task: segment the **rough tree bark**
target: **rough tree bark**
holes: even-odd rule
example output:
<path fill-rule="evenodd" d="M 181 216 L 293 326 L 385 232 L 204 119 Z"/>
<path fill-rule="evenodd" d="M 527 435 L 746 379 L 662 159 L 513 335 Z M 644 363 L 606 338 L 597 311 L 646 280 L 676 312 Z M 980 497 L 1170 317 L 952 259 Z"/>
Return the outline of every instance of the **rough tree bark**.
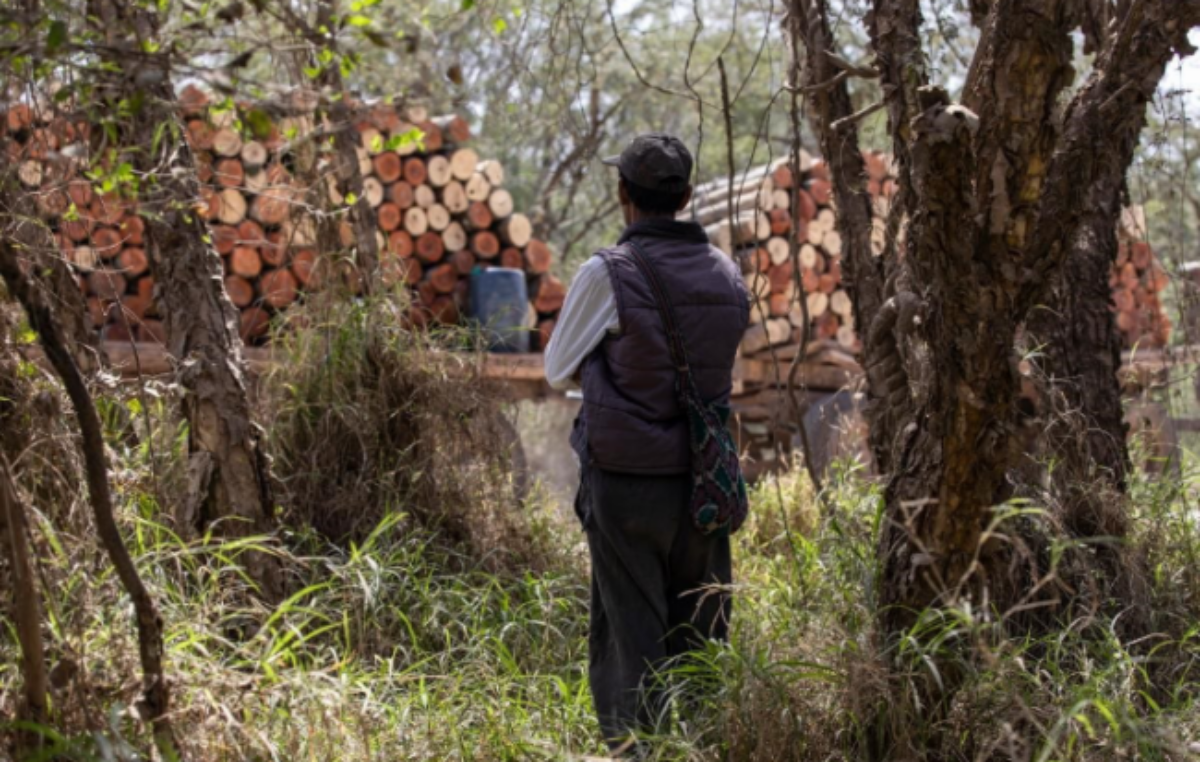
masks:
<path fill-rule="evenodd" d="M 1121 210 L 1119 189 L 1105 184 L 1096 188 L 1090 212 L 1073 242 L 1062 273 L 1047 304 L 1034 309 L 1026 326 L 1030 345 L 1040 349 L 1037 362 L 1043 382 L 1041 406 L 1050 423 L 1044 437 L 1045 456 L 1053 458 L 1052 486 L 1067 529 L 1077 538 L 1124 537 L 1129 529 L 1124 507 L 1112 505 L 1112 498 L 1125 492 L 1130 463 L 1118 373 L 1121 365 L 1121 340 L 1115 324 L 1109 280 L 1118 247 L 1116 222 Z"/>
<path fill-rule="evenodd" d="M 876 313 L 865 326 L 866 361 L 873 394 L 888 401 L 872 409 L 871 423 L 883 428 L 873 441 L 877 461 L 887 464 L 885 494 L 888 522 L 882 538 L 882 628 L 891 635 L 904 631 L 926 607 L 968 600 L 1006 606 L 1027 591 L 1021 582 L 988 572 L 997 565 L 1005 545 L 983 542 L 993 508 L 1009 495 L 1008 474 L 1019 453 L 1016 410 L 1019 389 L 1014 348 L 1016 333 L 1034 305 L 1042 302 L 1086 219 L 1091 191 L 1110 172 L 1121 179 L 1129 163 L 1111 129 L 1113 119 L 1154 90 L 1173 51 L 1187 50 L 1185 32 L 1200 21 L 1200 1 L 1144 0 L 1123 7 L 1118 31 L 1100 53 L 1092 77 L 1061 116 L 1058 101 L 1073 77 L 1071 30 L 1081 23 L 1076 2 L 1013 0 L 971 4 L 983 31 L 966 87 L 967 108 L 951 104 L 944 90 L 929 87 L 920 40 L 920 12 L 918 0 L 875 0 L 868 24 L 880 74 L 899 173 L 899 190 L 889 222 L 889 250 L 906 233 Z M 817 111 L 834 122 L 818 128 L 832 164 L 842 145 L 831 127 L 846 125 L 848 105 L 827 95 L 828 70 L 819 68 L 829 27 L 822 2 L 793 2 L 792 21 L 801 20 Z M 840 206 L 853 199 L 859 177 L 834 169 Z M 857 268 L 851 274 L 859 291 L 879 288 L 879 269 Z M 1081 20 L 1090 39 L 1095 23 L 1090 14 Z"/>
<path fill-rule="evenodd" d="M 121 125 L 123 145 L 140 147 L 129 155 L 136 171 L 153 180 L 140 184 L 138 206 L 146 212 L 145 246 L 156 285 L 156 299 L 164 315 L 169 352 L 178 364 L 178 376 L 186 392 L 182 406 L 189 425 L 189 490 L 178 511 L 179 529 L 187 533 L 221 522 L 221 533 L 236 536 L 270 533 L 275 523 L 267 458 L 260 428 L 253 422 L 247 388 L 237 312 L 224 289 L 221 257 L 211 248 L 205 223 L 191 209 L 201 193 L 191 154 L 182 136 L 168 53 L 143 53 L 140 42 L 156 40 L 160 22 L 154 12 L 116 0 L 89 0 L 89 14 L 107 40 L 110 62 L 136 66 L 137 77 L 113 79 L 103 96 L 114 103 L 122 98 L 141 103 L 141 112 Z M 247 569 L 271 597 L 279 592 L 276 565 L 263 553 L 247 554 Z"/>
<path fill-rule="evenodd" d="M 98 535 L 134 608 L 138 637 L 139 654 L 143 675 L 142 696 L 138 703 L 139 712 L 152 725 L 156 745 L 165 759 L 178 759 L 177 747 L 169 719 L 169 686 L 163 665 L 164 654 L 163 625 L 152 597 L 140 578 L 136 566 L 125 545 L 115 520 L 108 474 L 108 460 L 99 416 L 82 374 L 75 362 L 62 329 L 54 317 L 53 302 L 29 278 L 18 253 L 9 241 L 0 239 L 0 273 L 10 293 L 23 305 L 31 327 L 38 333 L 47 358 L 59 376 L 75 411 L 80 427 L 88 491 Z"/>
<path fill-rule="evenodd" d="M 1135 29 L 1125 26 L 1111 30 L 1096 22 L 1088 33 L 1090 46 L 1110 45 L 1103 63 L 1112 68 L 1128 65 L 1129 84 L 1118 90 L 1104 90 L 1096 80 L 1087 84 L 1092 96 L 1075 100 L 1074 110 L 1094 114 L 1104 123 L 1094 131 L 1104 136 L 1106 153 L 1087 167 L 1093 178 L 1073 228 L 1068 226 L 1051 245 L 1066 253 L 1062 275 L 1052 283 L 1047 305 L 1033 310 L 1027 327 L 1034 345 L 1041 346 L 1041 376 L 1047 380 L 1048 411 L 1055 418 L 1044 440 L 1056 463 L 1052 484 L 1067 528 L 1075 537 L 1124 537 L 1128 530 L 1128 517 L 1113 497 L 1124 493 L 1130 464 L 1118 377 L 1122 347 L 1113 316 L 1109 276 L 1118 251 L 1117 231 L 1125 188 L 1125 170 L 1132 162 L 1155 85 L 1164 73 L 1170 49 L 1188 50 L 1183 35 L 1200 14 L 1193 4 L 1181 9 L 1175 28 L 1166 20 L 1158 30 L 1147 25 L 1166 18 L 1157 7 L 1144 10 L 1150 15 Z M 1113 61 L 1114 51 L 1146 50 L 1150 52 L 1143 61 Z M 1083 130 L 1073 135 L 1075 153 L 1080 154 L 1090 134 Z M 1122 590 L 1127 604 L 1135 604 L 1136 591 L 1125 585 Z M 1115 552 L 1105 547 L 1103 554 L 1117 572 Z M 1060 193 L 1072 190 L 1060 185 Z"/>

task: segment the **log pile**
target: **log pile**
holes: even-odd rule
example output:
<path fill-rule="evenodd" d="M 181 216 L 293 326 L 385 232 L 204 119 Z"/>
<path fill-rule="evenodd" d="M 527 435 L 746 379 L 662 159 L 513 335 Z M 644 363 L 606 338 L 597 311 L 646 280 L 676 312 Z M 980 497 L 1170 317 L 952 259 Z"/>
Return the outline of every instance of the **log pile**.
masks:
<path fill-rule="evenodd" d="M 798 346 L 803 339 L 806 314 L 809 340 L 825 350 L 837 348 L 850 355 L 860 348 L 854 322 L 852 302 L 842 283 L 842 244 L 832 203 L 832 191 L 826 165 L 805 154 L 800 158 L 801 176 L 794 177 L 789 162 L 784 158 L 736 177 L 731 196 L 727 178 L 697 187 L 691 207 L 680 216 L 703 224 L 713 244 L 737 259 L 754 301 L 750 327 L 741 345 L 741 354 L 746 357 L 769 356 L 773 347 Z M 870 188 L 882 215 L 896 188 L 884 156 L 869 153 Z M 874 238 L 882 252 L 882 221 Z M 792 230 L 797 231 L 798 247 L 792 252 Z"/>
<path fill-rule="evenodd" d="M 727 177 L 696 187 L 691 207 L 679 216 L 702 223 L 713 244 L 738 260 L 754 301 L 751 323 L 739 350 L 745 358 L 769 358 L 773 352 L 789 360 L 802 340 L 806 310 L 809 323 L 809 353 L 839 350 L 853 356 L 861 347 L 854 322 L 852 302 L 842 283 L 842 239 L 837 230 L 828 171 L 825 163 L 802 153 L 800 178 L 794 178 L 786 157 L 736 177 L 731 190 Z M 1116 319 L 1127 349 L 1136 345 L 1164 346 L 1169 340 L 1171 324 L 1158 297 L 1170 280 L 1145 239 L 1145 223 L 1137 208 L 1125 212 L 1120 229 L 1119 257 L 1111 278 Z M 885 219 L 897 187 L 889 156 L 867 152 L 864 157 L 874 209 L 871 240 L 874 255 L 882 254 L 885 238 Z M 790 239 L 794 228 L 798 234 L 799 247 L 792 253 Z"/>
<path fill-rule="evenodd" d="M 703 224 L 712 243 L 738 261 L 753 301 L 751 322 L 740 347 L 740 371 L 735 375 L 734 394 L 740 399 L 738 421 L 748 474 L 772 468 L 779 453 L 789 453 L 795 428 L 790 405 L 772 388 L 786 384 L 790 364 L 800 354 L 805 361 L 804 381 L 814 389 L 829 391 L 843 384 L 828 375 L 834 370 L 854 379 L 862 375 L 855 358 L 861 346 L 854 321 L 853 304 L 842 282 L 842 240 L 837 230 L 829 174 L 826 164 L 802 152 L 799 177 L 794 177 L 786 157 L 738 175 L 731 185 L 726 177 L 696 187 L 690 207 L 678 216 Z M 1172 327 L 1159 298 L 1169 278 L 1145 238 L 1145 220 L 1139 208 L 1126 209 L 1119 230 L 1119 255 L 1111 276 L 1114 316 L 1123 337 L 1124 348 L 1165 346 Z M 875 256 L 883 254 L 887 216 L 897 187 L 890 156 L 868 152 L 864 154 L 868 190 L 873 200 L 871 243 Z M 807 345 L 803 345 L 806 315 L 808 320 Z M 799 243 L 792 251 L 793 230 Z M 781 373 L 771 371 L 778 359 Z"/>
<path fill-rule="evenodd" d="M 530 291 L 529 326 L 536 329 L 533 346 L 545 347 L 565 295 L 565 287 L 550 271 L 554 256 L 547 244 L 533 237 L 531 220 L 516 210 L 499 162 L 481 160 L 470 146 L 470 126 L 459 116 L 430 117 L 423 108 L 354 105 L 363 193 L 375 217 L 381 279 L 389 286 L 407 285 L 413 299 L 408 321 L 417 326 L 459 324 L 467 313 L 471 270 L 499 265 L 525 271 Z M 337 283 L 353 292 L 361 292 L 363 277 L 352 264 L 355 236 L 349 222 L 340 223 L 338 241 L 322 243 L 313 209 L 342 210 L 356 199 L 344 198 L 333 179 L 333 156 L 319 158 L 314 176 L 296 167 L 299 139 L 316 127 L 311 115 L 268 121 L 250 105 L 211 104 L 205 92 L 190 86 L 180 95 L 185 137 L 193 153 L 202 188 L 195 209 L 209 224 L 214 248 L 222 256 L 226 291 L 241 313 L 241 334 L 249 344 L 265 340 L 272 317 L 310 293 Z M 86 156 L 90 125 L 18 103 L 4 111 L 3 147 L 17 168 L 17 180 L 36 197 L 39 210 L 78 273 L 94 322 L 108 340 L 163 340 L 143 238 L 144 224 L 137 202 L 85 179 L 82 161 L 63 159 L 63 148 L 78 143 L 71 155 Z M 315 187 L 301 182 L 301 175 L 320 178 Z"/>
<path fill-rule="evenodd" d="M 1119 233 L 1118 255 L 1110 276 L 1116 324 L 1122 335 L 1124 349 L 1153 347 L 1160 348 L 1169 344 L 1172 324 L 1163 307 L 1160 295 L 1170 286 L 1170 276 L 1159 261 L 1147 240 L 1144 213 L 1140 207 L 1132 207 L 1123 213 Z"/>

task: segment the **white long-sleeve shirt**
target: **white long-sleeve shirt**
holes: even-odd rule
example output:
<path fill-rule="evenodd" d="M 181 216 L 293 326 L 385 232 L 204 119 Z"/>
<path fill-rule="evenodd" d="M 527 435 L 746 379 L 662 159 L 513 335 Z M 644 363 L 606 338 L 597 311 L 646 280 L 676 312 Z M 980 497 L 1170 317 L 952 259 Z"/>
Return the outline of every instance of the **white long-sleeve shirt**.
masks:
<path fill-rule="evenodd" d="M 555 389 L 564 390 L 576 387 L 573 377 L 582 363 L 609 333 L 616 334 L 620 332 L 619 316 L 607 265 L 598 257 L 592 257 L 579 268 L 573 280 L 550 341 L 544 353 L 544 364 L 547 381 Z"/>

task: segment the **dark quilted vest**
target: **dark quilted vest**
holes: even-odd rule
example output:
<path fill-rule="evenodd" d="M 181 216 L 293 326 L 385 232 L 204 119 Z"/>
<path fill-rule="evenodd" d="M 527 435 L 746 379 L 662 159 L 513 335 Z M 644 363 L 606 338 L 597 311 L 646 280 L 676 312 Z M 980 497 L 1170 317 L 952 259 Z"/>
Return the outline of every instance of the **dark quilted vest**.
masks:
<path fill-rule="evenodd" d="M 607 264 L 620 320 L 620 334 L 608 336 L 584 362 L 582 373 L 583 403 L 571 440 L 581 459 L 607 471 L 632 474 L 665 475 L 687 473 L 691 463 L 686 419 L 681 414 L 675 387 L 677 373 L 670 356 L 668 339 L 649 285 L 626 250 L 619 246 L 596 253 Z M 730 258 L 709 244 L 702 228 L 694 223 L 663 220 L 637 222 L 626 229 L 619 243 L 634 239 L 664 281 L 674 308 L 696 381 L 705 401 L 728 405 L 736 351 L 749 321 L 749 298 L 738 269 Z"/>

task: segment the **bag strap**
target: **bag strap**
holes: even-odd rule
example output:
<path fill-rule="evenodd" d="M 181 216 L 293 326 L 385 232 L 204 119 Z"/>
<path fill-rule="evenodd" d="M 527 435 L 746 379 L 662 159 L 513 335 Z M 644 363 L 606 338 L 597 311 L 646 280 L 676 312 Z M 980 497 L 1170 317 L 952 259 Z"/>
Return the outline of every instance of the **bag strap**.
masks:
<path fill-rule="evenodd" d="M 673 306 L 667 294 L 665 286 L 654 267 L 638 245 L 631 239 L 626 244 L 636 264 L 646 277 L 658 308 L 668 337 L 672 359 L 679 373 L 686 377 L 690 376 L 690 368 L 685 347 L 674 316 Z"/>

